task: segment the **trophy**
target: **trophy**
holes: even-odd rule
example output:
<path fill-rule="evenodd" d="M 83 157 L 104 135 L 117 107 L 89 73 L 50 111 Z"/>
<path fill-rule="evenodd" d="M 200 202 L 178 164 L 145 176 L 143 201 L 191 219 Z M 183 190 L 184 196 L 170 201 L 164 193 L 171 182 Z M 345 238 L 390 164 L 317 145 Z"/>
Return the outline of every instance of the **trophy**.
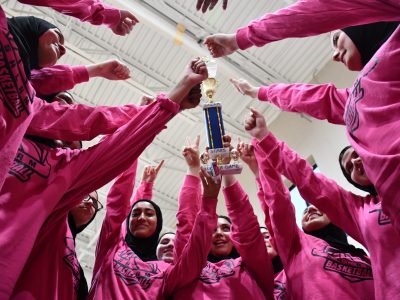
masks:
<path fill-rule="evenodd" d="M 203 108 L 204 114 L 206 131 L 208 140 L 208 151 L 202 154 L 201 159 L 203 165 L 212 175 L 225 174 L 240 174 L 243 167 L 239 162 L 239 154 L 237 150 L 223 147 L 223 137 L 225 133 L 222 116 L 222 104 L 219 102 L 214 102 L 214 95 L 216 91 L 217 85 L 216 75 L 217 71 L 217 65 L 216 60 L 207 57 L 202 59 L 206 64 L 208 72 L 208 78 L 202 82 L 202 88 L 203 92 L 207 97 L 207 103 L 203 104 Z"/>

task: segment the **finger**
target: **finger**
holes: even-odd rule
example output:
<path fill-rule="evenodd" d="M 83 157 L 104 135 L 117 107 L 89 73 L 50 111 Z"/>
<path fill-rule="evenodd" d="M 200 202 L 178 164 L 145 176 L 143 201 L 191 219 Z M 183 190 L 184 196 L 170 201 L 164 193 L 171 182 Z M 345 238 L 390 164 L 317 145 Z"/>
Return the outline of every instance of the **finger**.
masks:
<path fill-rule="evenodd" d="M 131 12 L 127 11 L 126 10 L 125 18 L 128 18 L 129 19 L 135 24 L 139 23 L 139 19 L 136 18 Z"/>
<path fill-rule="evenodd" d="M 161 160 L 160 162 L 155 169 L 155 170 L 157 174 L 163 165 L 164 163 L 164 160 Z"/>
<path fill-rule="evenodd" d="M 228 1 L 229 0 L 223 0 L 223 10 L 226 10 L 227 9 Z"/>
<path fill-rule="evenodd" d="M 196 5 L 196 9 L 199 10 L 201 9 L 199 8 L 201 8 L 204 1 L 205 0 L 198 0 Z"/>
<path fill-rule="evenodd" d="M 212 10 L 218 2 L 218 0 L 213 0 L 211 1 L 210 10 Z"/>
<path fill-rule="evenodd" d="M 224 135 L 223 137 L 223 141 L 229 143 L 231 142 L 231 136 L 229 135 Z"/>
<path fill-rule="evenodd" d="M 250 110 L 253 116 L 256 117 L 263 117 L 261 113 L 260 113 L 254 108 L 250 107 Z"/>
<path fill-rule="evenodd" d="M 195 141 L 195 145 L 198 150 L 199 147 L 200 139 L 200 135 L 197 135 Z"/>
<path fill-rule="evenodd" d="M 202 12 L 204 13 L 206 12 L 208 8 L 211 3 L 211 0 L 205 0 L 203 5 L 202 8 Z"/>

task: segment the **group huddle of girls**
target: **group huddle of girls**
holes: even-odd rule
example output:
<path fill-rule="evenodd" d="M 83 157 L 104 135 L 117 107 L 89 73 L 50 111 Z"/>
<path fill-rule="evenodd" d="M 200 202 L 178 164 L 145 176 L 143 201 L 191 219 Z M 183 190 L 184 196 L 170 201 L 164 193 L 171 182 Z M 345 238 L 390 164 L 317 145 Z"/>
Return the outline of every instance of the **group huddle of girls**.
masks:
<path fill-rule="evenodd" d="M 86 66 L 57 65 L 57 60 L 65 54 L 64 37 L 56 25 L 35 17 L 16 17 L 8 19 L 0 6 L 0 61 L 1 65 L 0 144 L 0 299 L 347 299 L 396 299 L 400 297 L 400 259 L 396 253 L 400 246 L 400 79 L 400 3 L 396 0 L 302 0 L 274 13 L 269 13 L 231 34 L 217 34 L 207 37 L 204 43 L 214 58 L 286 38 L 309 36 L 340 29 L 332 35 L 333 59 L 360 73 L 352 88 L 338 90 L 333 84 L 275 84 L 255 88 L 243 79 L 232 79 L 233 86 L 242 94 L 272 103 L 284 110 L 298 112 L 346 126 L 349 145 L 339 155 L 339 164 L 347 180 L 368 195 L 360 196 L 347 191 L 320 173 L 314 173 L 312 167 L 269 131 L 263 116 L 253 108 L 245 121 L 244 129 L 252 138 L 251 144 L 232 145 L 230 136 L 224 136 L 224 147 L 237 147 L 242 159 L 254 174 L 259 200 L 265 215 L 265 223 L 260 226 L 245 191 L 232 174 L 215 181 L 200 165 L 199 137 L 186 145 L 181 153 L 188 169 L 179 194 L 176 232 L 163 232 L 163 214 L 152 194 L 152 187 L 163 163 L 145 167 L 140 185 L 132 198 L 139 156 L 172 118 L 182 110 L 197 107 L 201 97 L 200 83 L 208 77 L 206 65 L 199 59 L 191 60 L 170 92 L 141 100 L 141 105 L 91 107 L 75 103 L 68 89 L 97 76 L 112 80 L 129 79 L 129 69 L 119 61 L 113 60 Z M 105 24 L 116 34 L 127 35 L 138 21 L 131 12 L 114 8 L 95 0 L 43 1 L 18 0 L 23 3 L 46 6 L 95 25 Z M 91 223 L 102 206 L 95 190 L 115 179 L 107 197 L 106 213 L 97 245 L 93 276 L 89 289 L 75 251 L 75 237 Z M 297 227 L 289 193 L 280 176 L 291 179 L 309 205 L 303 214 L 302 229 Z M 217 216 L 215 206 L 222 185 L 228 216 Z M 82 141 L 105 135 L 97 145 L 82 150 Z M 219 0 L 199 1 L 196 9 L 212 9 Z M 365 246 L 369 254 L 347 243 L 347 234 Z"/>

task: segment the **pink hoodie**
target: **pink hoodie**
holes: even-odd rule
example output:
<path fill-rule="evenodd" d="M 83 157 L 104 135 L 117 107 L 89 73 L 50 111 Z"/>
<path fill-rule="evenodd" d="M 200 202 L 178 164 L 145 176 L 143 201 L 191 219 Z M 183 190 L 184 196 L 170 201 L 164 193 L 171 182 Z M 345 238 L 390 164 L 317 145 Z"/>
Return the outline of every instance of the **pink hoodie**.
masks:
<path fill-rule="evenodd" d="M 263 141 L 259 143 L 253 141 L 256 156 L 260 170 L 260 178 L 270 214 L 272 227 L 275 234 L 275 239 L 280 257 L 282 261 L 287 279 L 288 290 L 294 299 L 374 299 L 374 290 L 371 265 L 368 257 L 361 258 L 335 249 L 323 240 L 304 233 L 296 226 L 294 208 L 290 200 L 289 192 L 283 183 L 280 176 L 270 163 L 263 150 Z"/>
<path fill-rule="evenodd" d="M 23 66 L 15 43 L 9 31 L 5 14 L 0 5 L 0 47 L 5 50 L 0 54 L 0 84 L 2 92 L 0 95 L 1 100 L 0 109 L 0 190 L 3 185 L 7 173 L 11 165 L 18 148 L 34 114 L 37 113 L 39 118 L 49 127 L 55 124 L 54 130 L 69 130 L 61 124 L 57 123 L 57 119 L 53 118 L 52 112 L 54 105 L 44 105 L 40 100 L 35 97 L 35 92 L 25 75 Z M 57 0 L 30 0 L 21 2 L 30 4 L 48 6 L 53 8 L 61 12 L 98 25 L 102 24 L 115 25 L 120 19 L 120 11 L 104 4 L 96 0 L 73 0 L 68 2 Z M 50 137 L 55 139 L 58 137 L 52 136 Z M 71 140 L 79 140 L 77 137 Z"/>
<path fill-rule="evenodd" d="M 69 206 L 63 206 L 51 214 L 44 223 L 39 232 L 31 253 L 14 289 L 12 299 L 25 299 L 30 296 L 34 299 L 76 299 L 80 280 L 79 262 L 76 255 L 75 248 L 75 241 L 68 223 Z M 151 199 L 152 195 L 152 183 L 142 182 L 135 195 L 135 199 Z M 135 176 L 137 165 L 137 160 L 128 172 L 132 172 L 133 182 Z M 46 282 L 46 288 L 43 288 L 43 282 Z M 61 198 L 61 202 L 65 201 Z"/>
<path fill-rule="evenodd" d="M 273 275 L 272 266 L 266 250 L 262 235 L 261 235 L 257 219 L 254 214 L 247 196 L 237 181 L 235 184 L 224 189 L 224 194 L 227 204 L 228 211 L 232 221 L 232 228 L 231 239 L 239 253 L 241 253 L 241 257 L 236 259 L 229 259 L 214 263 L 207 262 L 206 266 L 202 271 L 199 279 L 186 286 L 175 293 L 173 299 L 272 299 L 273 283 Z M 190 233 L 190 225 L 194 210 L 197 204 L 195 200 L 201 192 L 199 186 L 199 178 L 189 175 L 187 175 L 183 186 L 181 190 L 179 201 L 185 205 L 177 216 L 178 221 L 177 232 L 177 237 L 180 233 L 184 239 L 189 231 Z M 256 257 L 253 253 L 257 253 Z"/>
<path fill-rule="evenodd" d="M 258 143 L 264 154 L 275 168 L 298 186 L 301 195 L 308 201 L 326 213 L 332 222 L 341 228 L 356 240 L 363 244 L 369 250 L 372 266 L 376 299 L 396 299 L 400 293 L 400 284 L 398 280 L 400 272 L 400 259 L 398 254 L 400 247 L 400 236 L 390 224 L 390 219 L 382 212 L 380 198 L 376 199 L 369 195 L 364 197 L 356 195 L 343 189 L 334 181 L 327 178 L 320 173 L 314 173 L 312 168 L 305 160 L 300 157 L 284 143 L 279 141 L 271 133 Z"/>
<path fill-rule="evenodd" d="M 349 141 L 364 162 L 365 170 L 382 199 L 382 207 L 392 220 L 396 228 L 400 233 L 400 189 L 398 185 L 400 178 L 400 140 L 397 134 L 400 130 L 400 84 L 399 80 L 400 66 L 400 27 L 393 34 L 361 71 L 352 88 L 347 90 L 338 90 L 332 85 L 311 86 L 307 85 L 272 85 L 260 91 L 259 98 L 263 100 L 267 99 L 286 110 L 304 112 L 321 119 L 327 119 L 332 123 L 346 124 Z M 352 25 L 382 21 L 400 21 L 400 2 L 396 0 L 356 0 L 352 1 L 342 0 L 325 1 L 313 0 L 303 0 L 272 14 L 268 14 L 252 22 L 247 26 L 238 30 L 236 35 L 239 48 L 245 49 L 253 45 L 261 46 L 267 43 L 285 38 L 309 36 Z M 306 102 L 300 103 L 305 98 Z"/>
<path fill-rule="evenodd" d="M 0 269 L 9 271 L 4 273 L 0 282 L 0 299 L 8 299 L 33 247 L 40 229 L 47 218 L 56 210 L 66 206 L 68 211 L 78 204 L 84 196 L 102 186 L 116 176 L 135 160 L 166 124 L 179 111 L 179 105 L 160 95 L 155 103 L 147 106 L 132 120 L 106 139 L 91 148 L 82 150 L 54 149 L 27 139 L 23 139 L 0 194 L 0 230 L 1 234 L 0 245 L 1 252 L 0 261 Z"/>
<path fill-rule="evenodd" d="M 129 199 L 133 189 L 133 182 L 128 172 L 120 176 L 114 184 L 109 193 L 107 201 L 107 212 L 97 246 L 94 273 L 89 299 L 164 299 L 170 297 L 174 292 L 195 279 L 204 266 L 211 240 L 211 233 L 217 223 L 216 209 L 217 199 L 203 198 L 201 208 L 196 218 L 191 236 L 180 257 L 173 265 L 160 261 L 153 261 L 143 262 L 129 247 L 125 242 L 126 228 L 125 220 L 135 200 L 131 204 Z"/>

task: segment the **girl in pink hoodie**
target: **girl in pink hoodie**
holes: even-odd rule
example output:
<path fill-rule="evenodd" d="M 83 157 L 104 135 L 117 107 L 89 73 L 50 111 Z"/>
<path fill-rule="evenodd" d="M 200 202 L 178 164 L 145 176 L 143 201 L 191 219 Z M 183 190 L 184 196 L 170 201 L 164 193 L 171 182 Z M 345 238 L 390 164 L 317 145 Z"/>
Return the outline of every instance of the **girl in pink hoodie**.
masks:
<path fill-rule="evenodd" d="M 26 58 L 25 54 L 20 54 L 17 40 L 20 38 L 14 38 L 10 31 L 4 11 L 0 6 L 0 45 L 4 50 L 0 58 L 1 64 L 1 81 L 2 91 L 0 109 L 0 132 L 2 132 L 0 140 L 0 190 L 4 182 L 6 175 L 24 135 L 33 117 L 37 113 L 43 124 L 59 133 L 64 130 L 57 121 L 58 105 L 46 105 L 35 97 L 35 92 L 28 80 L 30 75 L 25 73 L 25 67 L 23 62 Z M 38 1 L 22 0 L 21 2 L 30 4 L 48 6 L 66 14 L 74 16 L 84 21 L 88 21 L 94 24 L 105 24 L 110 26 L 114 32 L 121 34 L 128 33 L 132 27 L 137 21 L 132 14 L 126 11 L 120 11 L 109 6 L 104 5 L 99 1 L 86 0 L 80 1 L 73 0 L 66 3 L 56 0 Z M 38 43 L 40 36 L 47 38 L 40 40 L 41 48 L 46 54 L 40 57 L 46 59 L 39 62 L 39 66 L 44 67 L 55 63 L 63 52 L 62 37 L 53 27 L 34 36 L 32 42 L 38 46 L 24 48 L 28 54 L 39 49 Z M 59 138 L 53 135 L 49 131 L 50 138 Z M 66 135 L 62 139 L 68 140 Z"/>
<path fill-rule="evenodd" d="M 26 262 L 41 227 L 49 215 L 58 209 L 67 206 L 71 209 L 79 203 L 84 196 L 102 186 L 112 179 L 132 163 L 163 128 L 168 121 L 181 109 L 193 107 L 199 103 L 201 92 L 198 84 L 207 76 L 205 64 L 199 60 L 193 60 L 187 67 L 179 83 L 169 94 L 170 99 L 164 95 L 159 95 L 154 103 L 145 107 L 129 122 L 120 128 L 113 134 L 95 146 L 85 150 L 52 149 L 40 143 L 34 142 L 28 139 L 23 139 L 0 194 L 0 230 L 1 234 L 0 247 L 2 255 L 0 259 L 0 268 L 9 270 L 3 277 L 0 283 L 0 298 L 8 298 Z M 15 236 L 19 236 L 17 247 Z"/>
<path fill-rule="evenodd" d="M 400 246 L 399 240 L 400 236 L 391 225 L 390 220 L 382 211 L 380 197 L 372 195 L 359 196 L 343 189 L 335 182 L 328 179 L 320 173 L 314 173 L 312 167 L 284 144 L 275 138 L 272 133 L 268 133 L 265 137 L 259 140 L 257 147 L 262 148 L 266 160 L 279 172 L 295 183 L 304 199 L 317 206 L 326 213 L 333 223 L 344 229 L 347 233 L 366 247 L 370 253 L 375 290 L 375 299 L 387 299 L 396 298 L 400 291 L 400 287 L 396 278 L 400 264 L 397 253 Z M 345 172 L 351 172 L 351 177 L 355 182 L 366 178 L 360 160 L 352 148 L 348 148 L 340 163 Z"/>
<path fill-rule="evenodd" d="M 204 265 L 205 260 L 212 230 L 215 226 L 217 218 L 215 212 L 220 183 L 215 184 L 207 174 L 207 180 L 203 178 L 204 193 L 200 209 L 195 220 L 193 230 L 188 241 L 179 257 L 172 264 L 157 260 L 155 248 L 162 225 L 162 214 L 160 208 L 150 200 L 143 199 L 130 203 L 129 199 L 133 189 L 133 182 L 129 171 L 118 177 L 108 195 L 107 204 L 107 213 L 103 225 L 97 247 L 93 281 L 89 299 L 120 299 L 124 298 L 139 299 L 164 299 L 172 296 L 175 292 L 196 279 Z"/>
<path fill-rule="evenodd" d="M 263 94 L 260 90 L 259 98 L 282 103 L 293 110 L 307 113 L 318 118 L 322 118 L 334 123 L 346 125 L 348 140 L 365 163 L 365 170 L 382 199 L 382 208 L 391 219 L 396 229 L 400 233 L 400 189 L 398 185 L 400 178 L 400 171 L 397 167 L 400 163 L 400 140 L 395 133 L 399 132 L 400 121 L 400 83 L 397 75 L 400 71 L 400 28 L 397 28 L 390 37 L 365 65 L 354 83 L 352 89 L 338 90 L 332 85 L 311 86 L 307 85 L 272 85 Z M 254 45 L 261 46 L 271 42 L 291 37 L 302 37 L 314 35 L 349 26 L 382 21 L 400 21 L 400 3 L 396 0 L 372 0 L 368 1 L 358 0 L 353 1 L 339 0 L 324 2 L 317 0 L 304 0 L 273 13 L 269 13 L 245 26 L 237 30 L 236 34 L 228 35 L 221 34 L 209 37 L 205 41 L 213 55 L 217 57 L 229 54 L 239 49 L 246 49 Z M 341 48 L 339 57 L 347 61 L 346 48 Z M 307 103 L 302 103 L 302 99 L 307 99 Z"/>
<path fill-rule="evenodd" d="M 211 240 L 211 247 L 206 266 L 201 272 L 198 279 L 178 291 L 173 295 L 173 299 L 244 299 L 250 297 L 257 299 L 273 299 L 273 275 L 272 266 L 259 227 L 257 219 L 249 202 L 248 197 L 239 184 L 232 176 L 224 176 L 223 180 L 225 181 L 224 196 L 226 200 L 228 212 L 232 220 L 224 216 L 219 216 L 218 223 Z M 194 214 L 198 205 L 198 200 L 201 196 L 198 176 L 195 175 L 200 168 L 199 151 L 199 136 L 194 143 L 188 143 L 182 152 L 188 166 L 188 173 L 183 184 L 179 198 L 181 208 L 177 215 L 177 239 L 182 237 L 182 241 L 187 239 L 192 229 Z M 178 256 L 181 247 L 177 242 L 174 246 Z M 229 147 L 229 141 L 225 146 Z"/>

